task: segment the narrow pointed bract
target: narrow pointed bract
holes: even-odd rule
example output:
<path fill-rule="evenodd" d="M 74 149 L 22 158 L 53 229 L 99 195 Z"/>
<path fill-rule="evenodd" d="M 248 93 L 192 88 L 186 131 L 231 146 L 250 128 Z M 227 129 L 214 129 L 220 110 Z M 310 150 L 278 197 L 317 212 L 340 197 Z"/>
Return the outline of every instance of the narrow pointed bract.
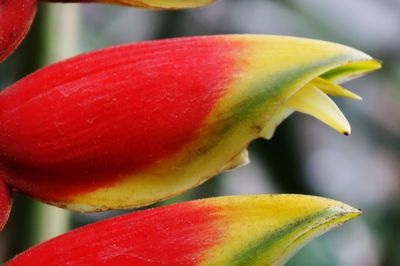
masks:
<path fill-rule="evenodd" d="M 316 87 L 311 84 L 308 84 L 301 89 L 293 96 L 287 101 L 287 106 L 292 109 L 301 112 L 308 114 L 315 117 L 338 131 L 346 135 L 349 135 L 351 130 L 348 122 L 340 110 L 336 105 L 326 94 Z"/>
<path fill-rule="evenodd" d="M 344 134 L 350 133 L 350 127 L 343 115 L 325 93 L 342 96 L 350 96 L 343 89 L 331 84 L 335 78 L 323 77 L 326 73 L 342 79 L 377 69 L 381 65 L 366 54 L 345 46 L 321 41 L 277 36 L 226 35 L 162 40 L 119 46 L 89 53 L 49 66 L 30 75 L 11 86 L 0 94 L 0 166 L 5 182 L 18 191 L 52 204 L 79 211 L 94 211 L 142 206 L 171 197 L 196 186 L 221 172 L 245 164 L 247 160 L 246 148 L 251 141 L 260 137 L 270 138 L 281 121 L 296 110 L 312 115 Z"/>
<path fill-rule="evenodd" d="M 277 266 L 282 265 L 300 248 L 312 239 L 329 230 L 339 226 L 345 222 L 360 215 L 360 211 L 342 203 L 318 197 L 295 195 L 255 195 L 253 196 L 238 196 L 214 198 L 188 202 L 137 212 L 92 224 L 69 232 L 26 251 L 5 264 L 6 266 L 65 265 L 183 265 L 230 265 L 235 266 L 244 265 L 248 266 L 263 265 Z"/>
<path fill-rule="evenodd" d="M 0 63 L 10 54 L 16 49 L 23 39 L 27 33 L 31 25 L 36 12 L 36 0 L 4 0 L 0 2 Z"/>
<path fill-rule="evenodd" d="M 335 96 L 344 97 L 355 100 L 362 100 L 362 98 L 358 95 L 350 91 L 331 81 L 326 80 L 318 77 L 311 82 L 311 84 L 321 90 L 325 93 L 329 95 Z"/>

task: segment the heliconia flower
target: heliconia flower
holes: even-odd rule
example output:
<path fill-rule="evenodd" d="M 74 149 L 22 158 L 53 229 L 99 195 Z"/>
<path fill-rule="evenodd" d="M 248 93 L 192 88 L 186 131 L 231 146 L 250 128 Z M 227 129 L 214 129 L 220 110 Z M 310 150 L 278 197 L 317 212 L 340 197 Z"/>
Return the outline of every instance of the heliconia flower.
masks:
<path fill-rule="evenodd" d="M 2 0 L 0 3 L 0 63 L 11 54 L 18 46 L 24 38 L 28 31 L 31 25 L 35 15 L 37 7 L 37 0 Z M 136 7 L 151 9 L 180 9 L 200 7 L 210 4 L 216 0 L 48 0 L 48 2 L 80 2 L 84 3 L 91 2 L 95 2 Z"/>
<path fill-rule="evenodd" d="M 31 25 L 36 12 L 36 0 L 4 0 L 0 2 L 0 63 L 10 54 L 14 51 L 23 39 L 27 33 Z"/>
<path fill-rule="evenodd" d="M 216 198 L 188 202 L 137 212 L 95 223 L 69 232 L 30 249 L 12 259 L 4 266 L 65 265 L 185 265 L 224 265 L 239 266 L 268 265 L 272 266 L 283 265 L 295 252 L 312 239 L 331 229 L 339 226 L 345 222 L 360 215 L 360 211 L 339 202 L 317 197 L 297 195 L 255 195 L 253 196 L 236 196 Z"/>
<path fill-rule="evenodd" d="M 150 9 L 178 9 L 193 8 L 200 7 L 208 5 L 212 3 L 217 0 L 45 0 L 43 1 L 56 2 L 85 2 L 113 4 L 118 5 L 138 7 Z"/>
<path fill-rule="evenodd" d="M 0 94 L 0 171 L 5 182 L 15 190 L 54 205 L 80 211 L 92 211 L 143 206 L 176 195 L 196 186 L 219 173 L 248 163 L 246 148 L 251 141 L 260 137 L 270 138 L 277 125 L 292 112 L 297 110 L 316 117 L 345 135 L 350 133 L 349 124 L 337 107 L 326 94 L 359 98 L 333 82 L 351 78 L 380 67 L 379 63 L 363 53 L 342 45 L 307 39 L 273 36 L 241 35 L 195 37 L 146 42 L 115 47 L 85 54 L 44 68 L 15 83 Z"/>

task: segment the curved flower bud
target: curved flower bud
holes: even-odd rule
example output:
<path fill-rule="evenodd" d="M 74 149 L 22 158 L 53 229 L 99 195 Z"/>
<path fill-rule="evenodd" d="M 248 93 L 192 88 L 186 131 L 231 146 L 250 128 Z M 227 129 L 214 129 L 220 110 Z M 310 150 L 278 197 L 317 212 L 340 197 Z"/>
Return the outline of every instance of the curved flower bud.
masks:
<path fill-rule="evenodd" d="M 347 121 L 326 93 L 356 98 L 353 94 L 333 83 L 337 79 L 349 78 L 379 68 L 380 64 L 365 54 L 345 46 L 321 41 L 276 36 L 228 35 L 164 40 L 119 46 L 86 54 L 49 66 L 30 75 L 11 86 L 0 94 L 0 169 L 7 184 L 19 191 L 46 202 L 74 210 L 91 211 L 142 206 L 173 196 L 198 185 L 219 173 L 247 163 L 247 144 L 258 137 L 270 138 L 275 128 L 286 116 L 297 110 L 314 116 L 344 134 L 351 133 Z"/>
<path fill-rule="evenodd" d="M 214 2 L 216 0 L 45 0 L 43 1 L 58 2 L 95 2 L 100 3 L 120 5 L 127 6 L 138 7 L 150 9 L 183 9 L 200 7 L 208 5 Z"/>
<path fill-rule="evenodd" d="M 282 265 L 299 249 L 309 241 L 323 233 L 342 224 L 351 219 L 360 215 L 360 211 L 342 203 L 318 197 L 295 195 L 261 195 L 257 196 L 239 196 L 215 198 L 182 203 L 133 213 L 89 225 L 69 232 L 35 247 L 17 256 L 4 265 L 8 266 L 31 265 L 162 265 L 269 265 L 273 266 Z"/>
<path fill-rule="evenodd" d="M 27 33 L 31 25 L 36 12 L 36 0 L 4 0 L 0 2 L 0 63 L 10 54 L 16 49 L 23 39 Z"/>

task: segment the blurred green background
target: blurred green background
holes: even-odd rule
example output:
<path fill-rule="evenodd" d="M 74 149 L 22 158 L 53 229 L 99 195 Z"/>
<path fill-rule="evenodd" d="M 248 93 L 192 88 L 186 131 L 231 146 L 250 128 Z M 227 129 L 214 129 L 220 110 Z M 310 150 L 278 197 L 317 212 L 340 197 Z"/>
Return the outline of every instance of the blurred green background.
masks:
<path fill-rule="evenodd" d="M 345 85 L 362 96 L 364 101 L 335 100 L 344 112 L 352 125 L 353 133 L 351 137 L 343 137 L 309 116 L 294 114 L 282 124 L 271 141 L 259 140 L 251 144 L 250 150 L 251 164 L 247 166 L 213 179 L 196 189 L 168 201 L 168 203 L 202 197 L 237 194 L 270 193 L 294 193 L 313 194 L 340 200 L 363 210 L 364 216 L 318 239 L 299 252 L 287 265 L 375 266 L 380 265 L 393 266 L 400 265 L 400 49 L 400 0 L 377 1 L 373 0 L 221 0 L 210 7 L 188 11 L 158 12 L 110 6 L 91 4 L 41 4 L 31 32 L 18 50 L 0 66 L 0 88 L 4 88 L 25 75 L 47 64 L 87 51 L 116 44 L 153 39 L 181 36 L 232 33 L 249 33 L 289 35 L 314 38 L 337 42 L 353 46 L 370 54 L 384 62 L 384 69 Z M 0 263 L 37 243 L 75 227 L 126 212 L 120 211 L 92 214 L 72 213 L 38 203 L 24 196 L 16 195 L 10 221 L 0 236 Z"/>

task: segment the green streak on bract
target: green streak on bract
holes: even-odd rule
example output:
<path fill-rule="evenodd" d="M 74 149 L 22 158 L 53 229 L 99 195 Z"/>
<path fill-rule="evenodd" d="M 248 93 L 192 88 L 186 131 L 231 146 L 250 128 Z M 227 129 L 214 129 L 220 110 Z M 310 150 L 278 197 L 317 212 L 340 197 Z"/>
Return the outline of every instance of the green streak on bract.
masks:
<path fill-rule="evenodd" d="M 283 227 L 273 232 L 263 236 L 252 243 L 249 247 L 233 257 L 227 265 L 237 266 L 264 265 L 265 262 L 260 261 L 268 250 L 272 249 L 281 242 L 287 242 L 287 246 L 280 250 L 279 251 L 283 254 L 270 254 L 275 257 L 271 263 L 273 263 L 277 260 L 280 260 L 282 256 L 285 256 L 286 252 L 290 255 L 290 249 L 295 248 L 302 244 L 295 241 L 297 239 L 303 236 L 308 232 L 332 220 L 335 216 L 333 212 L 329 209 L 309 216 L 307 216 Z M 303 231 L 302 234 L 298 235 L 298 231 Z M 307 226 L 310 227 L 306 231 Z"/>
<path fill-rule="evenodd" d="M 314 62 L 307 65 L 302 65 L 275 75 L 273 78 L 266 76 L 266 80 L 261 80 L 252 87 L 248 88 L 248 94 L 245 99 L 239 103 L 232 106 L 230 110 L 225 110 L 224 113 L 219 114 L 219 118 L 215 127 L 210 126 L 216 130 L 212 135 L 215 137 L 206 141 L 202 146 L 197 153 L 205 154 L 213 150 L 220 142 L 228 137 L 235 128 L 243 127 L 242 122 L 248 120 L 253 120 L 258 117 L 256 113 L 263 109 L 271 101 L 275 99 L 286 90 L 291 90 L 306 77 L 310 75 L 310 80 L 316 78 L 311 75 L 320 69 L 330 65 L 333 66 L 350 60 L 348 55 L 337 56 Z M 249 135 L 249 139 L 246 141 L 251 141 L 260 132 L 267 121 L 258 122 L 254 121 L 250 121 L 251 125 L 249 130 L 254 130 L 253 135 Z M 272 110 L 271 117 L 273 114 L 277 110 Z M 188 161 L 193 158 L 187 158 Z"/>
<path fill-rule="evenodd" d="M 334 80 L 341 77 L 346 76 L 352 77 L 353 76 L 357 76 L 377 69 L 381 67 L 379 61 L 376 61 L 371 59 L 371 60 L 352 63 L 342 66 L 336 68 L 326 72 L 326 73 L 320 76 L 324 79 L 330 80 Z"/>
<path fill-rule="evenodd" d="M 300 67 L 288 70 L 265 81 L 261 81 L 255 85 L 254 89 L 249 89 L 249 95 L 246 100 L 238 105 L 233 106 L 231 110 L 227 112 L 230 116 L 221 127 L 220 131 L 222 136 L 241 121 L 252 118 L 251 113 L 263 107 L 269 101 L 271 101 L 286 90 L 290 90 L 306 76 L 311 75 L 312 73 L 325 66 L 334 65 L 347 58 L 347 54 L 342 56 L 338 56 L 315 62 L 308 65 L 304 65 Z"/>
<path fill-rule="evenodd" d="M 321 78 L 329 80 L 336 79 L 334 78 L 338 77 L 349 74 L 349 73 L 353 73 L 356 71 L 358 71 L 358 69 L 354 67 L 349 67 L 343 66 L 345 67 L 340 67 L 327 72 L 325 74 L 321 75 Z"/>

